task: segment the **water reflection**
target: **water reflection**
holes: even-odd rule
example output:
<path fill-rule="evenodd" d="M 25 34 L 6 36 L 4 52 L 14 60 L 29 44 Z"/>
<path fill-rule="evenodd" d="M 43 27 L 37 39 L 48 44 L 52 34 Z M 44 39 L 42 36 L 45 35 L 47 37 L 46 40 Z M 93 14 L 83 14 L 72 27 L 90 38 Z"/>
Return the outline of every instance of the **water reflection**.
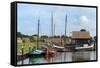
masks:
<path fill-rule="evenodd" d="M 45 63 L 49 63 L 62 62 L 66 62 L 79 61 L 83 61 L 96 60 L 96 51 L 84 51 L 80 52 L 58 52 L 53 56 L 40 57 L 36 58 L 31 58 L 33 57 L 29 58 L 29 57 L 25 59 L 22 61 L 18 61 L 17 63 L 18 65 L 25 64 L 34 64 Z"/>
<path fill-rule="evenodd" d="M 76 52 L 72 54 L 72 60 L 75 61 L 83 61 L 90 60 L 90 53 L 88 52 Z"/>

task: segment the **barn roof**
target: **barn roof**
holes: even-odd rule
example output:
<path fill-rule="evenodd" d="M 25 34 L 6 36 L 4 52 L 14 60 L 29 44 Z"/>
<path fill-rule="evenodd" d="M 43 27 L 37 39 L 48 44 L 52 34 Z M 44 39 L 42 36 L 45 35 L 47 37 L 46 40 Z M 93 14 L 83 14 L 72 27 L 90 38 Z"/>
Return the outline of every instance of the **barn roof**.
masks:
<path fill-rule="evenodd" d="M 72 34 L 72 39 L 90 39 L 90 35 L 89 32 L 77 31 L 73 31 Z"/>

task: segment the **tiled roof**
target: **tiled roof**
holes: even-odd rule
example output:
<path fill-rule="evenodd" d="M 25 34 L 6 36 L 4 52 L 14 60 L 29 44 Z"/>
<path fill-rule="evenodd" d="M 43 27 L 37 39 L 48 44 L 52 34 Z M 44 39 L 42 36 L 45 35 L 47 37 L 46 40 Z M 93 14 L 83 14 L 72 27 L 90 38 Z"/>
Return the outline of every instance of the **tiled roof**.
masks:
<path fill-rule="evenodd" d="M 90 36 L 89 32 L 77 31 L 73 31 L 72 34 L 72 39 L 89 39 L 90 37 Z"/>

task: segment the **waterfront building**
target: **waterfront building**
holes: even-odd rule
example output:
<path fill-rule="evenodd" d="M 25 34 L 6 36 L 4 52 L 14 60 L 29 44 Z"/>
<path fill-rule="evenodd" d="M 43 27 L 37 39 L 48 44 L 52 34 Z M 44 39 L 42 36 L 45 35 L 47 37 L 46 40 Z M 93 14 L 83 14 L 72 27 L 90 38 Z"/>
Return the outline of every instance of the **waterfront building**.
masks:
<path fill-rule="evenodd" d="M 91 39 L 89 32 L 85 31 L 73 31 L 72 34 L 72 44 L 75 44 L 77 48 L 78 47 L 82 47 L 87 46 L 89 45 L 90 37 Z M 87 45 L 86 46 L 86 44 L 87 44 Z"/>

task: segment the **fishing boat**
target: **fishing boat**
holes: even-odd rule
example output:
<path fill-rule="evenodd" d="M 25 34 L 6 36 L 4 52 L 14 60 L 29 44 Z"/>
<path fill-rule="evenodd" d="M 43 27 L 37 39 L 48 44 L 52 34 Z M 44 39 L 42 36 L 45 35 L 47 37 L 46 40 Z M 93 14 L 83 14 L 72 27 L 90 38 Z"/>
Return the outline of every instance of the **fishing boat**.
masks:
<path fill-rule="evenodd" d="M 64 45 L 66 44 L 66 32 L 67 24 L 67 16 L 66 14 L 65 21 L 65 28 L 64 26 L 65 30 L 64 29 L 65 33 L 64 37 L 65 36 L 64 38 L 61 37 L 60 40 L 61 44 L 53 44 L 53 46 L 56 50 L 58 52 L 65 52 L 66 50 Z M 63 40 L 64 42 L 64 44 L 62 44 L 62 39 L 65 39 Z M 54 27 L 54 32 L 55 30 L 55 25 Z"/>
<path fill-rule="evenodd" d="M 93 44 L 89 46 L 87 45 L 89 44 L 84 44 L 84 46 L 82 47 L 75 47 L 75 50 L 78 51 L 82 50 L 83 51 L 89 50 L 93 50 L 94 46 Z"/>
<path fill-rule="evenodd" d="M 51 50 L 47 49 L 49 50 L 46 50 L 44 51 L 46 55 L 51 55 L 55 54 L 55 51 Z"/>
<path fill-rule="evenodd" d="M 44 55 L 44 51 L 40 50 L 32 50 L 30 53 L 30 55 L 35 56 L 40 56 Z"/>
<path fill-rule="evenodd" d="M 30 55 L 35 57 L 36 55 L 36 57 L 39 56 L 43 56 L 45 54 L 44 51 L 39 49 L 39 29 L 40 23 L 39 25 L 40 20 L 38 18 L 38 28 L 37 29 L 38 33 L 37 40 L 37 44 L 36 49 L 31 49 L 33 50 L 29 53 Z"/>
<path fill-rule="evenodd" d="M 52 55 L 56 53 L 56 50 L 55 52 L 50 44 L 47 45 L 47 43 L 44 48 L 45 48 L 44 51 L 45 55 Z"/>
<path fill-rule="evenodd" d="M 56 45 L 53 45 L 53 46 L 56 50 L 58 52 L 64 52 L 65 51 L 65 47 L 60 46 Z"/>
<path fill-rule="evenodd" d="M 51 15 L 51 33 L 52 39 L 51 44 L 48 44 L 46 49 L 45 52 L 46 55 L 51 55 L 55 54 L 55 51 L 51 48 L 53 47 L 50 47 L 53 45 L 53 41 L 54 29 L 53 16 L 52 12 Z M 51 45 L 51 46 L 50 46 L 50 45 Z"/>

